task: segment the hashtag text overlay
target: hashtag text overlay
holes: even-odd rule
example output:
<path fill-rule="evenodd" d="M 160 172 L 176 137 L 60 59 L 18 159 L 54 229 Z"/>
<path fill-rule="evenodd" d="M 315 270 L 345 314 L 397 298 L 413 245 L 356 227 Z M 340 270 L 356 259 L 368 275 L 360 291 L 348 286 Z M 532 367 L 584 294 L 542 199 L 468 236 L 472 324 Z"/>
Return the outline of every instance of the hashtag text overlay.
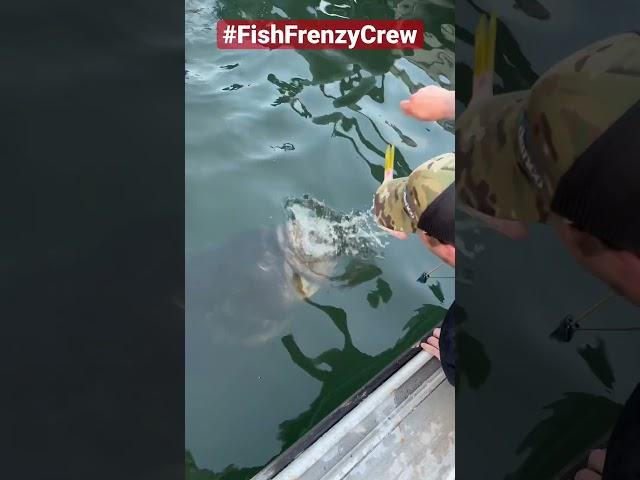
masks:
<path fill-rule="evenodd" d="M 424 26 L 420 20 L 380 21 L 332 20 L 298 20 L 266 21 L 220 20 L 217 24 L 217 39 L 218 49 L 274 49 L 279 48 L 312 49 L 419 49 L 424 48 Z"/>

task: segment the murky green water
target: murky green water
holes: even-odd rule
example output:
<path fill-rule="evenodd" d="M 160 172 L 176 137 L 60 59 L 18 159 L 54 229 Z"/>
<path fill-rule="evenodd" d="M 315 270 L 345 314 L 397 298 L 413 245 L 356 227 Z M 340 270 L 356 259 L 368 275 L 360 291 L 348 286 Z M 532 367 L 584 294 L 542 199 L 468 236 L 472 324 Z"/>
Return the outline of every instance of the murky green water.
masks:
<path fill-rule="evenodd" d="M 404 242 L 387 240 L 376 256 L 352 262 L 340 258 L 339 279 L 323 282 L 309 303 L 279 295 L 287 287 L 281 277 L 269 274 L 281 260 L 274 233 L 285 222 L 284 199 L 307 194 L 339 212 L 367 211 L 381 179 L 386 143 L 396 144 L 397 172 L 404 175 L 430 157 L 454 149 L 450 126 L 415 121 L 403 115 L 397 105 L 419 86 L 436 83 L 455 89 L 454 62 L 453 3 L 440 1 L 395 2 L 342 0 L 338 2 L 302 0 L 274 1 L 212 1 L 190 0 L 186 2 L 186 220 L 187 292 L 200 289 L 186 316 L 186 441 L 190 478 L 233 478 L 247 478 L 287 447 L 440 321 L 453 298 L 453 280 L 445 277 L 429 287 L 415 282 L 421 273 L 439 264 L 415 238 Z M 415 56 L 403 56 L 401 52 L 295 51 L 219 51 L 215 45 L 215 21 L 220 18 L 332 18 L 422 18 L 426 20 L 428 49 Z M 219 313 L 206 317 L 207 303 L 223 295 Z M 256 310 L 272 321 L 254 322 Z M 438 270 L 443 277 L 453 276 L 451 268 Z"/>
<path fill-rule="evenodd" d="M 466 219 L 458 224 L 458 240 L 464 240 L 464 249 L 458 243 L 456 300 L 468 311 L 463 330 L 472 340 L 458 340 L 459 353 L 470 361 L 457 392 L 456 421 L 461 430 L 456 437 L 457 457 L 465 460 L 456 464 L 459 478 L 533 479 L 550 478 L 602 439 L 638 381 L 640 332 L 580 332 L 570 344 L 549 340 L 549 334 L 566 315 L 582 312 L 608 294 L 608 288 L 581 269 L 565 251 L 549 227 L 537 225 L 523 241 L 511 241 L 483 228 L 474 231 L 475 222 Z M 553 63 L 594 41 L 614 34 L 638 29 L 637 20 L 640 16 L 637 3 L 617 1 L 615 11 L 610 4 L 594 2 L 552 2 L 529 0 L 516 1 L 522 8 L 514 8 L 511 2 L 465 1 L 456 3 L 456 56 L 460 113 L 470 96 L 474 32 L 480 13 L 494 10 L 499 18 L 496 59 L 496 92 L 506 92 L 528 88 Z M 599 308 L 582 323 L 584 327 L 638 327 L 638 310 L 618 297 Z M 549 15 L 545 20 L 534 16 L 544 17 L 541 5 Z"/>

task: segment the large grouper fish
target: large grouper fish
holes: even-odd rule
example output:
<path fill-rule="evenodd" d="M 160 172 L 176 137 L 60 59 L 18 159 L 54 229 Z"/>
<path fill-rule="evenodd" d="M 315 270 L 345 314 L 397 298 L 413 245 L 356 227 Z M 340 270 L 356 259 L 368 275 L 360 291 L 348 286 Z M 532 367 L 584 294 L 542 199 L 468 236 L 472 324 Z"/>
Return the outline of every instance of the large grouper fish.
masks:
<path fill-rule="evenodd" d="M 372 260 L 382 251 L 381 232 L 374 226 L 370 212 L 341 213 L 330 208 L 322 202 L 305 195 L 300 198 L 287 198 L 284 203 L 284 223 L 275 228 L 261 228 L 237 235 L 218 248 L 202 252 L 187 259 L 186 270 L 186 312 L 187 328 L 194 328 L 200 332 L 210 332 L 216 342 L 250 345 L 261 344 L 284 334 L 291 321 L 294 307 L 313 296 L 317 291 L 329 282 L 341 287 L 353 286 L 376 277 L 381 273 Z"/>

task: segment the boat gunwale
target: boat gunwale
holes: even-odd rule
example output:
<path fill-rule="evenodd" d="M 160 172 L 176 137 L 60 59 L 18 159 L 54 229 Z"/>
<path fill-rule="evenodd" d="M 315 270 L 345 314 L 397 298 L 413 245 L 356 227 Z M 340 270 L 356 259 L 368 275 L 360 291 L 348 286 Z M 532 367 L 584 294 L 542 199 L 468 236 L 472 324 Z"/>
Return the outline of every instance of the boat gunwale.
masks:
<path fill-rule="evenodd" d="M 292 445 L 269 462 L 252 480 L 270 480 L 276 477 L 317 441 L 352 411 L 395 374 L 418 355 L 422 353 L 427 356 L 427 360 L 421 365 L 422 369 L 429 364 L 429 375 L 432 375 L 441 368 L 440 361 L 435 357 L 423 351 L 418 343 L 400 355 L 323 419 Z"/>

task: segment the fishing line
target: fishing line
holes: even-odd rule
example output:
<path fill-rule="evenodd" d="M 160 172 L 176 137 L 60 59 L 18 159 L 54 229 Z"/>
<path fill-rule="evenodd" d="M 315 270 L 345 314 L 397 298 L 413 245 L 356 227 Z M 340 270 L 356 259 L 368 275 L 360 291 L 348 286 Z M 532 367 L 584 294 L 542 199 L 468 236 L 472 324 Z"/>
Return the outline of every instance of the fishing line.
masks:
<path fill-rule="evenodd" d="M 582 320 L 588 316 L 601 306 L 611 299 L 615 297 L 615 293 L 611 292 L 600 300 L 580 314 L 575 319 L 576 322 Z"/>
<path fill-rule="evenodd" d="M 566 315 L 560 324 L 555 330 L 551 332 L 550 337 L 551 338 L 564 342 L 570 342 L 577 331 L 636 331 L 640 330 L 640 327 L 623 327 L 589 328 L 582 328 L 580 323 L 608 301 L 616 296 L 612 291 L 593 305 L 574 317 L 573 315 Z"/>
<path fill-rule="evenodd" d="M 635 331 L 640 330 L 640 327 L 624 327 L 620 328 L 580 328 L 581 331 Z"/>

